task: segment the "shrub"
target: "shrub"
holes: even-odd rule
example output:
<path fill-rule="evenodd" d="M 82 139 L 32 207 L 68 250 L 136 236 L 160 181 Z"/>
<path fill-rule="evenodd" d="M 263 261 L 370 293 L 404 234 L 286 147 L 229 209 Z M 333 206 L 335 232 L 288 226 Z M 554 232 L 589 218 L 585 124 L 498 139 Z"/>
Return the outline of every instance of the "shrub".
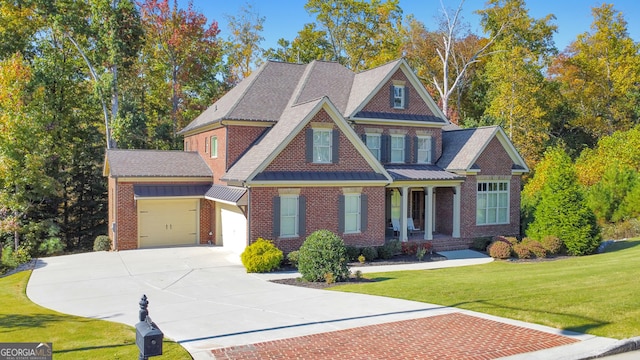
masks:
<path fill-rule="evenodd" d="M 392 240 L 390 241 L 385 243 L 384 245 L 377 248 L 379 258 L 384 259 L 389 259 L 396 255 L 397 254 L 401 253 L 402 250 L 400 241 L 396 240 Z"/>
<path fill-rule="evenodd" d="M 287 254 L 287 259 L 290 265 L 295 267 L 297 268 L 298 267 L 299 257 L 299 251 L 297 250 L 293 251 L 291 251 L 291 252 Z"/>
<path fill-rule="evenodd" d="M 361 254 L 361 255 L 358 256 L 358 262 L 361 262 L 359 263 L 364 264 L 366 262 L 366 258 L 365 256 Z"/>
<path fill-rule="evenodd" d="M 346 248 L 346 252 L 348 261 L 356 261 L 361 253 L 361 249 L 360 248 L 355 246 L 347 245 Z"/>
<path fill-rule="evenodd" d="M 346 280 L 349 276 L 349 270 L 347 264 L 347 258 L 346 249 L 343 240 L 335 234 L 327 230 L 318 230 L 308 236 L 305 240 L 299 251 L 299 262 L 298 269 L 304 279 L 312 282 L 326 281 L 325 275 L 331 273 L 334 277 L 335 281 L 341 281 Z"/>
<path fill-rule="evenodd" d="M 603 226 L 602 233 L 605 239 L 617 239 L 630 238 L 640 236 L 640 219 L 631 219 L 620 222 L 613 224 L 608 224 Z"/>
<path fill-rule="evenodd" d="M 479 251 L 486 251 L 488 246 L 491 242 L 491 238 L 489 237 L 483 237 L 479 238 L 476 238 L 473 240 L 472 249 Z"/>
<path fill-rule="evenodd" d="M 94 248 L 93 246 L 94 251 L 109 251 L 111 248 L 111 241 L 107 235 L 98 235 L 95 239 L 94 244 Z"/>
<path fill-rule="evenodd" d="M 15 268 L 22 264 L 29 262 L 31 260 L 30 249 L 28 246 L 19 246 L 15 252 L 13 246 L 6 246 L 3 250 L 1 260 L 3 266 L 9 268 Z"/>
<path fill-rule="evenodd" d="M 422 260 L 427 252 L 428 250 L 423 246 L 419 246 L 416 252 L 416 257 L 418 261 L 422 261 Z"/>
<path fill-rule="evenodd" d="M 563 244 L 561 240 L 556 236 L 550 235 L 546 235 L 548 236 L 543 237 L 540 242 L 541 246 L 550 254 L 554 255 L 560 253 L 562 249 Z"/>
<path fill-rule="evenodd" d="M 401 250 L 403 254 L 410 255 L 416 255 L 416 254 L 418 247 L 418 243 L 414 242 L 402 242 L 401 245 Z"/>
<path fill-rule="evenodd" d="M 245 248 L 245 249 L 241 255 L 241 260 L 248 273 L 256 273 L 269 272 L 279 267 L 280 264 L 283 258 L 283 252 L 279 249 L 270 241 L 259 237 L 255 242 Z"/>
<path fill-rule="evenodd" d="M 365 247 L 361 249 L 362 253 L 363 256 L 369 261 L 373 261 L 378 258 L 378 252 L 376 248 L 374 247 Z"/>
<path fill-rule="evenodd" d="M 543 247 L 541 243 L 535 240 L 527 238 L 523 239 L 523 243 L 525 243 L 533 255 L 538 258 L 546 258 L 547 256 L 547 250 Z"/>
<path fill-rule="evenodd" d="M 512 246 L 513 253 L 515 253 L 518 258 L 521 259 L 527 259 L 531 258 L 532 254 L 528 246 L 528 244 L 524 243 L 520 242 L 522 243 L 516 243 L 516 244 Z"/>
<path fill-rule="evenodd" d="M 489 255 L 494 258 L 499 259 L 508 259 L 511 255 L 512 248 L 511 244 L 506 241 L 497 240 L 491 243 L 488 248 Z"/>
<path fill-rule="evenodd" d="M 515 237 L 504 237 L 504 241 L 505 240 L 510 244 L 513 246 L 519 243 L 518 239 Z"/>
<path fill-rule="evenodd" d="M 38 249 L 39 253 L 46 256 L 57 255 L 63 252 L 65 246 L 59 238 L 50 238 L 44 241 L 39 245 Z"/>
<path fill-rule="evenodd" d="M 362 280 L 363 276 L 362 271 L 360 270 L 356 270 L 354 274 L 355 278 L 355 279 L 359 281 Z"/>

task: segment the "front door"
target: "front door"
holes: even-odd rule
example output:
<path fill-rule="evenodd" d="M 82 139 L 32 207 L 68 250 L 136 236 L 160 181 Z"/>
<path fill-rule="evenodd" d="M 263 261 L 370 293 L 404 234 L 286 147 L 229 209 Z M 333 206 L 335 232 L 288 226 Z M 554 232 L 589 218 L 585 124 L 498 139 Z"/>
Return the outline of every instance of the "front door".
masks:
<path fill-rule="evenodd" d="M 424 190 L 420 190 L 416 189 L 411 191 L 411 211 L 409 216 L 413 218 L 415 226 L 420 229 L 424 229 L 424 214 L 425 216 L 424 209 L 425 209 L 424 202 Z"/>

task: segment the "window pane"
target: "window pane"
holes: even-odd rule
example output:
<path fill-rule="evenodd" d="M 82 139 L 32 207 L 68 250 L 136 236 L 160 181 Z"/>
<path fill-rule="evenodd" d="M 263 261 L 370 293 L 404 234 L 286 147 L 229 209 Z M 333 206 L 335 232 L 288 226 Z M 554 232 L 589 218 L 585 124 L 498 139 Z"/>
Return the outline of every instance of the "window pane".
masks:
<path fill-rule="evenodd" d="M 498 214 L 498 222 L 503 223 L 507 223 L 508 221 L 508 216 L 507 209 L 505 208 L 500 208 Z"/>
<path fill-rule="evenodd" d="M 496 209 L 488 209 L 487 212 L 487 218 L 486 223 L 493 224 L 497 223 L 496 222 Z"/>
<path fill-rule="evenodd" d="M 486 222 L 486 213 L 485 209 L 478 208 L 477 211 L 476 215 L 477 217 L 477 224 L 485 224 Z"/>
<path fill-rule="evenodd" d="M 316 163 L 331 163 L 331 130 L 323 130 L 313 129 L 313 161 Z"/>
<path fill-rule="evenodd" d="M 281 197 L 280 222 L 280 236 L 296 236 L 298 231 L 297 227 L 298 221 L 298 196 L 288 196 L 286 197 Z"/>

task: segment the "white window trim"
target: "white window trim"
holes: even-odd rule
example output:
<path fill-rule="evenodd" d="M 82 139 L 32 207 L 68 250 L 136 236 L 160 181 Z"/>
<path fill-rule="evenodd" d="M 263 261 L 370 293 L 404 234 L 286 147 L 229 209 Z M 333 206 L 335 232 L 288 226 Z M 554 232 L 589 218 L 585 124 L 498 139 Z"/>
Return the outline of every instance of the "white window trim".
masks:
<path fill-rule="evenodd" d="M 381 160 L 381 151 L 382 153 L 381 144 L 382 144 L 381 139 L 381 134 L 368 134 L 370 133 L 366 134 L 366 145 L 367 147 L 372 153 L 377 160 Z M 369 141 L 370 137 L 371 139 L 376 138 L 377 138 L 377 143 L 378 147 L 376 148 L 371 148 L 369 145 Z"/>
<path fill-rule="evenodd" d="M 393 108 L 396 109 L 405 109 L 405 86 L 403 85 L 393 85 L 393 100 L 394 98 L 393 104 L 394 104 Z M 398 101 L 399 99 L 399 104 L 397 103 Z"/>
<path fill-rule="evenodd" d="M 510 224 L 510 181 L 478 181 L 476 187 L 476 225 L 480 226 L 491 225 L 501 225 Z M 488 198 L 485 201 L 485 205 L 484 209 L 479 209 L 479 199 L 481 195 L 496 195 L 496 205 L 494 208 L 490 208 Z M 505 207 L 499 207 L 500 201 L 499 202 L 500 194 L 506 195 L 506 218 L 504 221 L 500 221 L 499 217 L 500 209 Z M 506 184 L 506 190 L 489 190 L 489 184 L 495 184 L 499 188 L 500 184 Z M 494 210 L 496 213 L 496 222 L 488 222 L 488 215 L 490 210 Z M 484 210 L 485 214 L 485 221 L 481 223 L 478 214 L 480 210 Z M 487 184 L 487 190 L 485 191 L 477 189 L 482 184 Z"/>
<path fill-rule="evenodd" d="M 209 146 L 210 144 L 210 154 L 211 158 L 217 158 L 218 156 L 218 139 L 216 135 L 210 137 Z M 215 147 L 214 145 L 215 142 Z"/>
<path fill-rule="evenodd" d="M 279 233 L 281 238 L 288 238 L 299 237 L 299 195 L 280 195 L 280 226 Z M 290 234 L 284 234 L 283 230 L 283 226 L 284 222 L 283 220 L 286 216 L 288 218 L 293 216 L 294 226 L 294 233 Z M 292 200 L 295 205 L 295 211 L 294 215 L 285 215 L 285 212 L 283 211 L 285 202 L 284 200 Z"/>
<path fill-rule="evenodd" d="M 362 212 L 361 205 L 361 194 L 345 194 L 344 197 L 344 234 L 352 234 L 361 233 L 361 216 Z M 348 212 L 347 207 L 348 199 L 355 199 L 356 203 L 356 212 Z M 349 216 L 355 216 L 355 229 L 351 230 L 347 230 L 349 222 L 348 220 Z"/>
<path fill-rule="evenodd" d="M 332 155 L 333 151 L 332 146 L 333 146 L 332 142 L 333 138 L 332 129 L 328 129 L 320 128 L 319 129 L 313 128 L 313 146 L 312 144 L 313 151 L 313 163 L 320 164 L 328 164 L 332 163 Z M 328 133 L 329 145 L 324 145 L 316 144 L 316 133 Z M 323 149 L 328 149 L 328 161 L 320 161 L 317 156 L 318 154 L 318 150 L 322 148 Z"/>
<path fill-rule="evenodd" d="M 431 164 L 432 155 L 431 152 L 432 147 L 432 143 L 431 143 L 433 140 L 431 136 L 418 136 L 418 143 L 414 145 L 419 147 L 418 148 L 418 156 L 416 160 L 417 163 L 426 164 Z M 421 140 L 427 140 L 427 145 L 426 149 L 421 149 L 419 146 Z M 420 161 L 420 156 L 421 152 L 425 152 L 427 156 L 426 157 L 425 161 Z"/>
<path fill-rule="evenodd" d="M 390 137 L 390 153 L 389 155 L 390 159 L 389 159 L 391 163 L 404 163 L 405 161 L 405 152 L 406 142 L 405 135 L 395 135 L 393 133 Z M 402 139 L 402 145 L 401 149 L 399 148 L 395 148 L 393 147 L 394 143 L 394 139 L 400 139 L 398 138 Z M 394 151 L 401 151 L 401 153 L 400 160 L 394 160 L 393 157 Z"/>

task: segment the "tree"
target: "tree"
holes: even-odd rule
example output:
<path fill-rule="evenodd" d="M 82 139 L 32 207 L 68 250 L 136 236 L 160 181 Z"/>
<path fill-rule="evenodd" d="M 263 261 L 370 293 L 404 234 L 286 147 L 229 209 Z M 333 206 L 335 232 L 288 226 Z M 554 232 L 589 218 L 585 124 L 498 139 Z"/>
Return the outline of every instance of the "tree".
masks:
<path fill-rule="evenodd" d="M 439 95 L 441 108 L 444 114 L 448 116 L 452 115 L 449 101 L 452 95 L 457 94 L 459 108 L 462 91 L 470 77 L 468 73 L 474 64 L 478 63 L 483 55 L 485 55 L 495 39 L 500 34 L 501 28 L 489 39 L 483 39 L 468 32 L 468 28 L 463 22 L 461 11 L 465 0 L 461 0 L 457 9 L 452 14 L 447 10 L 441 0 L 442 16 L 438 22 L 440 27 L 434 32 L 428 32 L 424 24 L 413 18 L 409 18 L 409 37 L 406 48 L 407 56 L 419 73 L 427 73 L 422 75 L 422 79 L 431 84 Z"/>
<path fill-rule="evenodd" d="M 563 149 L 556 147 L 546 151 L 543 162 L 547 164 L 545 171 L 536 172 L 536 177 L 543 176 L 545 180 L 540 193 L 540 199 L 534 211 L 534 219 L 526 232 L 527 236 L 536 240 L 542 240 L 545 236 L 552 235 L 561 238 L 570 255 L 584 255 L 593 253 L 600 243 L 599 229 L 595 216 L 584 200 L 584 196 L 577 180 L 576 173 L 570 158 Z"/>
<path fill-rule="evenodd" d="M 627 167 L 637 172 L 640 172 L 640 125 L 636 125 L 635 127 L 627 131 L 616 131 L 612 135 L 602 137 L 598 142 L 594 149 L 588 148 L 582 151 L 576 161 L 576 168 L 579 182 L 584 186 L 588 187 L 592 186 L 602 179 L 605 173 L 607 168 L 613 164 L 617 164 L 622 167 Z"/>
<path fill-rule="evenodd" d="M 308 63 L 314 60 L 329 60 L 334 58 L 331 45 L 328 41 L 326 32 L 321 30 L 317 30 L 314 23 L 309 23 L 304 25 L 303 29 L 299 31 L 297 36 L 292 42 L 282 38 L 278 40 L 278 49 L 271 48 L 265 51 L 265 58 L 273 60 L 295 63 Z"/>
<path fill-rule="evenodd" d="M 174 140 L 178 129 L 186 125 L 186 119 L 191 119 L 185 115 L 193 106 L 200 107 L 202 103 L 210 104 L 212 98 L 200 99 L 203 94 L 199 92 L 200 82 L 213 80 L 211 75 L 217 73 L 221 54 L 219 42 L 217 36 L 220 32 L 217 22 L 213 21 L 207 26 L 207 18 L 202 14 L 195 11 L 191 0 L 186 10 L 178 8 L 176 0 L 171 7 L 168 0 L 147 0 L 140 5 L 146 37 L 146 42 L 144 50 L 145 76 L 154 77 L 161 82 L 168 78 L 167 90 L 170 94 L 170 106 L 171 132 Z M 162 96 L 162 90 L 155 88 L 161 92 L 157 96 Z"/>
<path fill-rule="evenodd" d="M 308 0 L 304 7 L 308 12 L 316 17 L 316 22 L 320 24 L 321 30 L 325 31 L 332 49 L 333 56 L 332 60 L 336 61 L 357 72 L 373 67 L 397 58 L 400 53 L 402 41 L 402 11 L 397 0 L 387 0 L 383 3 L 379 0 L 366 1 L 362 0 Z"/>
<path fill-rule="evenodd" d="M 594 213 L 598 222 L 602 225 L 613 221 L 614 213 L 618 213 L 619 218 L 624 217 L 619 209 L 627 196 L 638 181 L 637 171 L 627 166 L 621 166 L 617 162 L 612 162 L 607 168 L 601 180 L 589 188 L 587 192 L 587 203 Z"/>
<path fill-rule="evenodd" d="M 227 16 L 229 28 L 231 33 L 229 40 L 226 44 L 226 48 L 227 60 L 230 66 L 233 79 L 240 80 L 250 75 L 254 66 L 259 65 L 259 61 L 263 51 L 260 47 L 260 44 L 264 39 L 261 34 L 265 17 L 261 17 L 256 11 L 253 11 L 252 5 L 248 5 L 241 7 L 239 16 Z"/>
<path fill-rule="evenodd" d="M 637 86 L 640 82 L 640 46 L 629 37 L 626 23 L 621 12 L 615 11 L 610 3 L 592 8 L 593 20 L 590 31 L 579 35 L 562 56 L 558 57 L 556 63 L 551 69 L 551 73 L 562 85 L 562 92 L 572 106 L 576 115 L 570 124 L 575 127 L 583 129 L 596 139 L 606 135 L 610 135 L 617 130 L 626 130 L 637 124 L 640 113 L 640 90 Z"/>
<path fill-rule="evenodd" d="M 529 16 L 523 0 L 489 0 L 489 8 L 478 11 L 481 16 L 481 23 L 485 31 L 491 36 L 497 36 L 491 48 L 492 54 L 488 58 L 483 76 L 488 84 L 488 103 L 484 115 L 494 123 L 503 125 L 515 145 L 530 163 L 534 163 L 540 157 L 548 140 L 552 120 L 548 113 L 549 101 L 555 98 L 553 94 L 548 93 L 554 89 L 545 82 L 543 72 L 550 62 L 551 56 L 556 53 L 552 37 L 557 27 L 549 23 L 554 17 L 550 15 L 537 20 Z"/>
<path fill-rule="evenodd" d="M 0 62 L 0 204 L 0 232 L 12 234 L 15 251 L 20 245 L 20 234 L 31 219 L 29 215 L 34 212 L 35 208 L 56 192 L 55 180 L 46 171 L 46 149 L 40 139 L 39 132 L 44 130 L 44 121 L 38 114 L 38 109 L 36 105 L 43 95 L 39 88 L 33 93 L 28 90 L 33 76 L 31 67 L 21 58 L 20 53 Z"/>

